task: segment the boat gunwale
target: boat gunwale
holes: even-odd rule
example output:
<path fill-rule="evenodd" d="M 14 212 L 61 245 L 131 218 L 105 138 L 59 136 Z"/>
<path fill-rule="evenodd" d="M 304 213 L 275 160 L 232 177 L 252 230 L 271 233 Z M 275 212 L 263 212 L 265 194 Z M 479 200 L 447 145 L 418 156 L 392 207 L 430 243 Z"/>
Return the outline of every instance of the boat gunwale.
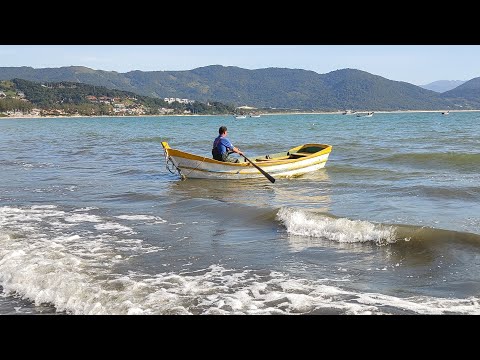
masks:
<path fill-rule="evenodd" d="M 282 159 L 284 160 L 267 159 L 260 161 L 252 161 L 256 164 L 258 164 L 263 167 L 268 167 L 283 164 L 294 163 L 302 161 L 327 154 L 329 154 L 332 150 L 332 146 L 327 144 L 313 143 L 308 143 L 288 149 L 286 153 L 294 153 L 302 148 L 311 146 L 324 147 L 322 150 L 309 154 L 311 155 L 304 156 L 294 159 Z M 238 167 L 247 167 L 252 165 L 248 162 L 235 163 L 219 161 L 214 159 L 194 154 L 171 148 L 166 141 L 161 143 L 168 156 L 174 156 L 187 159 L 223 165 Z"/>

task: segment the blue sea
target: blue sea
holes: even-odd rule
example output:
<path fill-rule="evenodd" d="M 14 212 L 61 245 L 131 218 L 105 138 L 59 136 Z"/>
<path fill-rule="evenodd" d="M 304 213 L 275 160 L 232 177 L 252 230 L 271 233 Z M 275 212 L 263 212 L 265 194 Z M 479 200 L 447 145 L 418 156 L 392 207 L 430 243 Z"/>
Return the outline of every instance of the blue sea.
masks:
<path fill-rule="evenodd" d="M 419 113 L 375 113 L 370 119 L 338 114 L 272 115 L 238 120 L 231 116 L 114 117 L 15 119 L 0 119 L 0 314 L 347 314 L 480 314 L 480 113 L 475 112 Z M 251 180 L 217 180 L 181 179 L 167 170 L 161 142 L 167 140 L 171 147 L 208 157 L 220 126 L 227 125 L 230 140 L 250 157 L 284 151 L 304 143 L 322 143 L 334 146 L 324 169 L 300 177 L 277 180 L 274 184 L 263 178 Z"/>

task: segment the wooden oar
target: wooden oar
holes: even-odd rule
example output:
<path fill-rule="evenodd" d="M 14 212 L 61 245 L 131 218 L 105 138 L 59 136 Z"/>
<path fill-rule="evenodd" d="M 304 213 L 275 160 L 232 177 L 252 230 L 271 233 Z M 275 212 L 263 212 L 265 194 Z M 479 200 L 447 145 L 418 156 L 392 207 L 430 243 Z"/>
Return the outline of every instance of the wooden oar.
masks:
<path fill-rule="evenodd" d="M 263 174 L 270 182 L 275 183 L 276 180 L 269 174 L 262 169 L 254 163 L 248 158 L 244 155 L 242 154 L 243 157 L 251 164 Z"/>

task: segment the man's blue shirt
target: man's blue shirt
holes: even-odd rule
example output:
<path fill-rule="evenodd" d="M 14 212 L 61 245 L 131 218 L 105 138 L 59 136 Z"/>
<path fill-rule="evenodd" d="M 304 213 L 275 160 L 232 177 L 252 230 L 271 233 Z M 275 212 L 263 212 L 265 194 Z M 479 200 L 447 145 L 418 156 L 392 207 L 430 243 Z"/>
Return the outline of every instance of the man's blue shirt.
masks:
<path fill-rule="evenodd" d="M 227 153 L 229 148 L 232 152 L 234 147 L 230 141 L 227 137 L 223 137 L 220 135 L 215 139 L 213 147 L 216 147 L 220 154 Z"/>

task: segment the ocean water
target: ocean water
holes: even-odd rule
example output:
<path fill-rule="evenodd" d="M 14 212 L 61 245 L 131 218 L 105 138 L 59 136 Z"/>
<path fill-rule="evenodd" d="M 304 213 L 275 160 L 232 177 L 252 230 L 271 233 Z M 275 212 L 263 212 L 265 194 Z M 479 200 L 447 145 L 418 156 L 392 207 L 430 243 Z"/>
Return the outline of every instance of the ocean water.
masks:
<path fill-rule="evenodd" d="M 468 112 L 443 116 L 439 113 L 376 113 L 370 118 L 334 114 L 320 115 L 273 115 L 237 120 L 230 116 L 21 119 L 0 119 L 0 314 L 480 314 L 480 113 Z M 182 181 L 166 169 L 161 141 L 168 141 L 171 147 L 208 157 L 219 126 L 227 125 L 231 142 L 251 157 L 282 151 L 310 141 L 334 146 L 325 168 L 297 178 L 279 179 L 272 185 L 267 179 L 228 181 L 189 179 Z"/>

